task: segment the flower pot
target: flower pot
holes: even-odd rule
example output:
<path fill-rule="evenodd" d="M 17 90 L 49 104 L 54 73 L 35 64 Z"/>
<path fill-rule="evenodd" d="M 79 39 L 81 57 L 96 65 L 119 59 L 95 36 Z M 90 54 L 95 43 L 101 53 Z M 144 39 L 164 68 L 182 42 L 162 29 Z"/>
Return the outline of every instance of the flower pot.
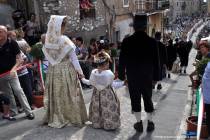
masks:
<path fill-rule="evenodd" d="M 187 131 L 197 132 L 197 123 L 198 117 L 196 116 L 191 116 L 189 117 L 188 117 L 186 121 L 187 123 Z M 201 129 L 201 138 L 207 138 L 208 137 L 208 133 L 207 126 L 203 121 Z"/>
<path fill-rule="evenodd" d="M 34 105 L 38 108 L 43 107 L 43 95 L 33 95 L 33 101 Z"/>

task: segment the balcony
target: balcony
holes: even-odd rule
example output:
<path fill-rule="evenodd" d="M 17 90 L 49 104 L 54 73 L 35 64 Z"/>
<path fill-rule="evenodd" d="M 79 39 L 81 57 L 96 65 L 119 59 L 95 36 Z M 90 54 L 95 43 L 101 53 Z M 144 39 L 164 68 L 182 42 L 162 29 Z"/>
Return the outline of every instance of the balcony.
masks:
<path fill-rule="evenodd" d="M 157 10 L 162 10 L 169 9 L 170 5 L 169 0 L 158 0 L 157 3 Z"/>
<path fill-rule="evenodd" d="M 136 12 L 141 13 L 146 13 L 150 12 L 155 11 L 156 8 L 154 7 L 156 7 L 155 2 L 156 4 L 155 0 L 136 0 L 135 2 L 135 6 Z"/>
<path fill-rule="evenodd" d="M 169 8 L 169 0 L 135 0 L 135 8 L 136 12 L 141 13 L 147 13 L 154 12 L 158 10 L 164 10 Z"/>

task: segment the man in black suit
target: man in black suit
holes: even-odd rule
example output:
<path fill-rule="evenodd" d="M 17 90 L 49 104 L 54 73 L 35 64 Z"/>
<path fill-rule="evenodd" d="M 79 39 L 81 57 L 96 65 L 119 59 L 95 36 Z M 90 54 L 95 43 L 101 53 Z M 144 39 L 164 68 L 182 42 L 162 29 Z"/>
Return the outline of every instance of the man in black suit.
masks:
<path fill-rule="evenodd" d="M 129 37 L 125 38 L 122 43 L 119 61 L 119 67 L 118 76 L 120 80 L 125 80 L 127 75 L 128 85 L 131 101 L 132 111 L 138 121 L 133 125 L 137 132 L 143 132 L 143 126 L 141 118 L 141 96 L 143 97 L 145 109 L 147 113 L 148 123 L 147 128 L 147 132 L 153 131 L 155 127 L 152 120 L 152 116 L 154 109 L 152 99 L 152 81 L 158 79 L 159 79 L 159 62 L 157 46 L 157 42 L 152 38 L 148 36 L 146 32 L 147 26 L 147 15 L 135 15 L 134 20 L 133 26 L 135 31 L 135 33 Z"/>

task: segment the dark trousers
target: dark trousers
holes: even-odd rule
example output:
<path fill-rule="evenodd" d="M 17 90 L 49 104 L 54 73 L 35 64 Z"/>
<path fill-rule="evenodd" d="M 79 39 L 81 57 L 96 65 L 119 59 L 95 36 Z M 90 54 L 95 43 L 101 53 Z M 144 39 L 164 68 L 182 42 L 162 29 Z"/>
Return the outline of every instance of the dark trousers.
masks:
<path fill-rule="evenodd" d="M 19 77 L 20 84 L 27 98 L 29 105 L 32 106 L 33 102 L 32 92 L 31 81 L 29 74 L 26 74 Z"/>
<path fill-rule="evenodd" d="M 208 132 L 209 138 L 210 136 L 210 104 L 205 104 L 206 120 L 207 124 Z"/>
<path fill-rule="evenodd" d="M 0 94 L 0 104 L 9 105 L 10 105 L 10 102 L 8 97 L 3 94 Z"/>
<path fill-rule="evenodd" d="M 187 68 L 188 64 L 189 57 L 187 56 L 183 57 L 180 57 L 180 62 L 181 62 L 180 66 L 182 67 L 186 66 Z"/>
<path fill-rule="evenodd" d="M 132 111 L 135 112 L 141 112 L 142 108 L 141 110 L 141 97 L 143 97 L 144 104 L 145 110 L 145 112 L 150 113 L 152 113 L 154 110 L 154 108 L 152 100 L 152 82 L 148 84 L 139 84 L 137 85 L 135 84 L 140 82 L 138 81 L 139 82 L 129 81 L 128 79 L 128 85 L 131 101 Z"/>

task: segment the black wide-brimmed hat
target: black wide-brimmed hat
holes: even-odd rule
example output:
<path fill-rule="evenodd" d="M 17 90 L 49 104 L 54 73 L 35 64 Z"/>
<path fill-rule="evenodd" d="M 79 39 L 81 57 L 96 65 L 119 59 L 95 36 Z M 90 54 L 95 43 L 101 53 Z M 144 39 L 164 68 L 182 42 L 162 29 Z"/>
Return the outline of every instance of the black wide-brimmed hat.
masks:
<path fill-rule="evenodd" d="M 133 27 L 136 29 L 140 28 L 144 28 L 147 27 L 147 15 L 145 14 L 136 14 L 134 17 L 133 23 Z"/>

